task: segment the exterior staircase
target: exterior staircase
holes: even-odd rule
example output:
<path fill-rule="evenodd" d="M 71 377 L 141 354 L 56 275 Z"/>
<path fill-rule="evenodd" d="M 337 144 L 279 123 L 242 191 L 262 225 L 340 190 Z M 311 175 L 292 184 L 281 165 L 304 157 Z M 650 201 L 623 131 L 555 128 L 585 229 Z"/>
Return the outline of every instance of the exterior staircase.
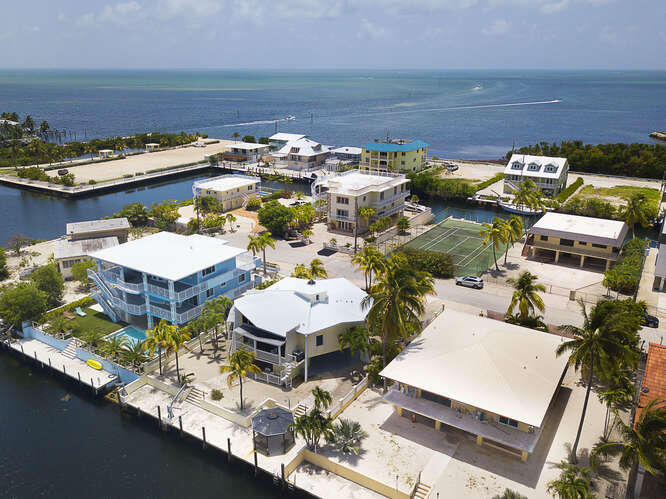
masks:
<path fill-rule="evenodd" d="M 193 386 L 189 391 L 185 401 L 190 403 L 195 406 L 200 407 L 200 403 L 205 399 L 205 393 L 201 390 Z"/>
<path fill-rule="evenodd" d="M 78 345 L 78 341 L 74 338 L 69 341 L 69 342 L 67 346 L 61 353 L 66 357 L 70 359 L 75 359 L 76 357 L 76 349 Z"/>
<path fill-rule="evenodd" d="M 412 498 L 424 499 L 428 498 L 430 494 L 432 487 L 428 485 L 421 482 L 419 482 L 416 487 L 413 494 Z"/>
<path fill-rule="evenodd" d="M 300 417 L 306 414 L 307 412 L 307 407 L 304 403 L 299 403 L 294 410 L 294 417 Z"/>

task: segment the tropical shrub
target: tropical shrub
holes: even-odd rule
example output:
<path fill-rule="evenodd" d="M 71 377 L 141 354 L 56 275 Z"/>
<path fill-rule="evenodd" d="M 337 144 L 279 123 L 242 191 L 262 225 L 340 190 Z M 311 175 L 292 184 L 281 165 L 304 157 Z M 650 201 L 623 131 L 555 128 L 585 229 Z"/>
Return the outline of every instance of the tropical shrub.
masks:
<path fill-rule="evenodd" d="M 246 209 L 249 211 L 256 211 L 260 209 L 262 204 L 262 202 L 260 198 L 252 198 L 247 201 L 246 205 Z"/>
<path fill-rule="evenodd" d="M 454 276 L 455 266 L 451 254 L 427 250 L 408 247 L 404 247 L 401 251 L 407 258 L 411 266 L 418 270 L 425 271 L 438 278 L 449 278 Z"/>
<path fill-rule="evenodd" d="M 211 392 L 211 399 L 215 401 L 218 401 L 222 399 L 223 398 L 223 394 L 220 390 L 216 389 L 213 389 Z"/>
<path fill-rule="evenodd" d="M 358 455 L 362 441 L 369 435 L 362 428 L 359 422 L 341 418 L 337 423 L 332 425 L 331 432 L 327 434 L 326 438 L 327 442 L 334 445 L 338 450 L 344 454 L 351 454 Z"/>
<path fill-rule="evenodd" d="M 641 239 L 635 238 L 630 240 L 623 246 L 621 254 L 622 258 L 619 264 L 605 272 L 604 276 L 603 285 L 612 290 L 626 294 L 633 294 L 638 287 L 641 275 L 641 271 L 644 251 L 647 243 Z"/>
<path fill-rule="evenodd" d="M 575 181 L 564 189 L 556 196 L 556 200 L 562 203 L 566 201 L 579 187 L 583 185 L 583 177 L 578 177 Z"/>
<path fill-rule="evenodd" d="M 265 202 L 258 212 L 258 217 L 259 223 L 267 229 L 273 234 L 284 234 L 293 220 L 294 214 L 290 208 L 282 205 L 276 201 L 270 201 L 266 203 Z"/>

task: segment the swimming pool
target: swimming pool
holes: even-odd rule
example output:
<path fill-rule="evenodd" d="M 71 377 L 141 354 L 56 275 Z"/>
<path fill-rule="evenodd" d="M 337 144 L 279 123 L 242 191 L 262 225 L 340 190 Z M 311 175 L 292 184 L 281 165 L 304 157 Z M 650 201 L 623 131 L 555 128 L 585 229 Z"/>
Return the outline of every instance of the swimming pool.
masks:
<path fill-rule="evenodd" d="M 134 346 L 136 344 L 141 342 L 146 339 L 146 334 L 144 330 L 138 329 L 132 326 L 128 326 L 111 335 L 114 337 L 125 337 L 128 341 L 130 346 Z"/>

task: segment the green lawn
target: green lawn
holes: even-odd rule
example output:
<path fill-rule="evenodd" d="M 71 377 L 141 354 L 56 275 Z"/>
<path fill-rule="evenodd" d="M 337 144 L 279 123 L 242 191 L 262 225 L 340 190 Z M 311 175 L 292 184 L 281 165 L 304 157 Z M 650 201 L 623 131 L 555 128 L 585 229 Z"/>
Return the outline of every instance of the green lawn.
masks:
<path fill-rule="evenodd" d="M 618 198 L 627 201 L 633 196 L 637 194 L 643 194 L 651 206 L 657 206 L 660 200 L 659 197 L 660 192 L 658 189 L 652 188 L 633 186 L 596 187 L 590 185 L 586 185 L 581 189 L 580 194 L 586 197 L 592 197 L 601 196 Z"/>
<path fill-rule="evenodd" d="M 121 323 L 115 323 L 109 320 L 105 314 L 96 311 L 90 308 L 83 308 L 87 315 L 84 317 L 79 316 L 73 311 L 74 318 L 68 321 L 70 324 L 75 325 L 77 336 L 92 330 L 97 330 L 108 334 L 118 330 L 125 326 Z"/>

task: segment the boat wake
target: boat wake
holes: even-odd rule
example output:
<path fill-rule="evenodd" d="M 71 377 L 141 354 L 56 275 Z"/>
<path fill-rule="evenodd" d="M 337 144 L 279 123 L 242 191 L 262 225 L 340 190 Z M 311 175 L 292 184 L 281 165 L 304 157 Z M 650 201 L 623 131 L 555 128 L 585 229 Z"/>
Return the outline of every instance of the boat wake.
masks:
<path fill-rule="evenodd" d="M 511 103 L 477 105 L 461 106 L 438 108 L 414 109 L 395 111 L 385 112 L 369 113 L 364 116 L 369 116 L 389 114 L 393 115 L 400 114 L 430 112 L 455 111 L 459 110 L 478 109 L 494 108 L 515 107 L 537 105 L 543 105 L 561 103 L 564 99 L 556 99 L 541 101 L 534 101 Z"/>
<path fill-rule="evenodd" d="M 226 124 L 220 126 L 222 127 L 231 127 L 246 126 L 255 125 L 272 124 L 278 122 L 294 121 L 295 117 L 291 116 L 287 116 L 289 117 L 279 119 L 269 120 L 260 120 L 248 122 L 240 123 Z"/>

